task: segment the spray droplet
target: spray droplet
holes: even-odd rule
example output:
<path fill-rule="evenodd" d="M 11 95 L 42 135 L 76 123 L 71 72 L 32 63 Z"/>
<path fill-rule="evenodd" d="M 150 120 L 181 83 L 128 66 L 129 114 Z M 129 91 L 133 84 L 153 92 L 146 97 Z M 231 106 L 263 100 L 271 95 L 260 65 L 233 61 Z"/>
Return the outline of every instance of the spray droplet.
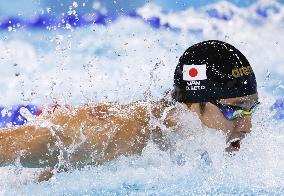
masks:
<path fill-rule="evenodd" d="M 46 8 L 47 13 L 50 13 L 51 12 L 51 8 Z"/>
<path fill-rule="evenodd" d="M 73 3 L 73 7 L 76 8 L 78 7 L 78 4 L 75 0 Z"/>

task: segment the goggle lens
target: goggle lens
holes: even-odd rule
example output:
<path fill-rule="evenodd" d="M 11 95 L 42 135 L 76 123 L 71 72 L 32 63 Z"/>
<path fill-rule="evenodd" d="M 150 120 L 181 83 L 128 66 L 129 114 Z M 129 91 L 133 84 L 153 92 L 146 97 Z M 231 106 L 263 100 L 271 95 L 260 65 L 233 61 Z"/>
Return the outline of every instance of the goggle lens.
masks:
<path fill-rule="evenodd" d="M 223 114 L 226 119 L 228 120 L 232 120 L 240 117 L 246 115 L 250 115 L 255 111 L 256 107 L 260 102 L 256 101 L 258 102 L 254 103 L 252 107 L 248 110 L 246 110 L 239 106 L 235 106 L 222 104 L 216 101 L 212 101 L 211 103 L 212 103 L 218 107 Z"/>

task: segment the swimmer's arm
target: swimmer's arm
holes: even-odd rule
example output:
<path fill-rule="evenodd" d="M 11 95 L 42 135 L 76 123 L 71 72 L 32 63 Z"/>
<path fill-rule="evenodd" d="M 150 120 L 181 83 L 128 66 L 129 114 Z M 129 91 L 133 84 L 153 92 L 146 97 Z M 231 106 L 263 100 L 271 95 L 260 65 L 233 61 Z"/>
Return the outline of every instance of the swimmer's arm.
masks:
<path fill-rule="evenodd" d="M 34 160 L 42 158 L 47 158 L 51 161 L 51 156 L 48 155 L 48 144 L 53 143 L 54 139 L 52 135 L 48 129 L 34 126 L 27 125 L 25 126 L 16 127 L 9 129 L 5 129 L 0 132 L 0 146 L 1 162 L 4 164 L 9 164 L 15 162 L 16 158 L 20 156 L 22 162 L 28 163 L 30 160 Z"/>
<path fill-rule="evenodd" d="M 58 161 L 57 153 L 53 154 L 50 154 L 48 147 L 52 143 L 56 142 L 53 135 L 52 136 L 51 131 L 46 128 L 39 127 L 27 125 L 23 126 L 7 129 L 2 129 L 0 132 L 0 166 L 3 166 L 13 164 L 19 159 L 21 164 L 24 166 L 29 167 L 30 162 L 40 162 L 40 160 L 46 161 L 47 167 L 39 165 L 33 163 L 31 167 L 41 168 L 35 180 L 39 182 L 43 181 L 48 180 L 52 177 L 54 173 L 58 173 L 58 170 L 55 170 L 54 167 Z"/>

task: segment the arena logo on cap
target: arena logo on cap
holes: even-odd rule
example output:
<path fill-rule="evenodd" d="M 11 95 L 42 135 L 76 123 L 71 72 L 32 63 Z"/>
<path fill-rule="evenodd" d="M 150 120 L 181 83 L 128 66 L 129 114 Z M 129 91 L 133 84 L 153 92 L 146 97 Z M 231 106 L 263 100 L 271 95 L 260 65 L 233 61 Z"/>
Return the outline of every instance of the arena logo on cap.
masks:
<path fill-rule="evenodd" d="M 206 65 L 184 65 L 183 68 L 183 80 L 188 81 L 199 80 L 203 80 L 207 79 L 206 70 Z"/>
<path fill-rule="evenodd" d="M 251 74 L 252 73 L 253 73 L 251 66 L 245 66 L 247 67 L 236 68 L 232 70 L 232 75 L 236 78 L 242 77 L 243 75 L 247 75 L 246 76 Z"/>

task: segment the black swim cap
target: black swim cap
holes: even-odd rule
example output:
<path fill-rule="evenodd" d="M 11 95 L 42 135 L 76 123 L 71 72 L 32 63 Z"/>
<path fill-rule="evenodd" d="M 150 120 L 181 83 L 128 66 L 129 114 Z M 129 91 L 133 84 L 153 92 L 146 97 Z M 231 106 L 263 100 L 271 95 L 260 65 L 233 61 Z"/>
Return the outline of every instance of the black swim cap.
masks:
<path fill-rule="evenodd" d="M 240 97 L 253 94 L 257 92 L 257 88 L 256 79 L 252 69 L 247 59 L 240 51 L 230 44 L 221 41 L 213 40 L 202 42 L 189 47 L 180 58 L 174 74 L 174 88 L 173 97 L 176 101 L 186 103 L 192 103 L 207 102 L 224 98 Z"/>

